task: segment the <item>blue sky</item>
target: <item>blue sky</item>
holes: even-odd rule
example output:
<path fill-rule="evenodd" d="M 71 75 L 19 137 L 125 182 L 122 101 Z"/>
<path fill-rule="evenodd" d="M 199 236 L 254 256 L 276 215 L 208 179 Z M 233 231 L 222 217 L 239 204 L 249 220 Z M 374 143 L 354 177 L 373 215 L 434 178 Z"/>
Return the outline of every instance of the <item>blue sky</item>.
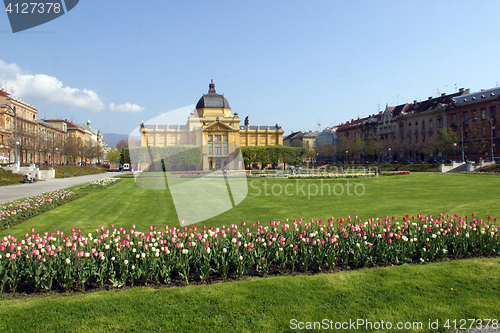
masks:
<path fill-rule="evenodd" d="M 454 93 L 456 88 L 469 88 L 473 91 L 495 87 L 500 79 L 500 45 L 498 41 L 500 1 L 189 1 L 108 1 L 82 0 L 72 11 L 46 24 L 13 35 L 6 14 L 0 14 L 0 38 L 2 45 L 0 56 L 0 82 L 3 87 L 7 79 L 7 91 L 35 105 L 41 118 L 56 116 L 69 119 L 81 124 L 90 119 L 93 127 L 105 133 L 129 134 L 139 123 L 165 112 L 196 103 L 213 79 L 218 93 L 224 93 L 232 108 L 242 118 L 248 115 L 251 125 L 274 125 L 277 121 L 286 132 L 316 130 L 320 121 L 324 127 L 375 113 L 386 105 L 423 100 L 441 93 Z"/>

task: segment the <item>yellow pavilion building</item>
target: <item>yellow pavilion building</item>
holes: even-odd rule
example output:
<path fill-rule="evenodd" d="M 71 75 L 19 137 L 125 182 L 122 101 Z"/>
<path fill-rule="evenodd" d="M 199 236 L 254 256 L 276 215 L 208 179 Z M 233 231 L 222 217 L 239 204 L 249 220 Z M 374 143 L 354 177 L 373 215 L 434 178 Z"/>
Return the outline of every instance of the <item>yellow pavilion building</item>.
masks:
<path fill-rule="evenodd" d="M 196 105 L 196 109 L 191 112 L 186 125 L 141 125 L 141 147 L 160 147 L 178 145 L 191 145 L 203 147 L 203 164 L 197 169 L 212 170 L 229 168 L 234 169 L 240 169 L 245 166 L 231 164 L 238 147 L 243 146 L 283 145 L 283 131 L 278 124 L 270 126 L 249 126 L 247 117 L 242 125 L 237 112 L 233 113 L 227 100 L 223 95 L 216 93 L 215 86 L 212 79 L 207 94 L 203 94 Z"/>

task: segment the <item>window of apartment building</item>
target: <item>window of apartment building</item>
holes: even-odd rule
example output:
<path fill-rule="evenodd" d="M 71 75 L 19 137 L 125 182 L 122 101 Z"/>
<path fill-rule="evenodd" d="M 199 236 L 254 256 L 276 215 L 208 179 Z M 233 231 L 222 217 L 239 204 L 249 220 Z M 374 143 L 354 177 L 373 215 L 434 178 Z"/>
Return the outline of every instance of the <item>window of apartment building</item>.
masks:
<path fill-rule="evenodd" d="M 214 135 L 214 141 L 221 141 L 221 135 Z"/>
<path fill-rule="evenodd" d="M 455 113 L 452 117 L 452 124 L 455 125 L 456 123 L 456 117 Z M 432 129 L 432 124 L 431 127 Z"/>
<path fill-rule="evenodd" d="M 482 127 L 482 135 L 484 139 L 486 136 L 486 128 L 484 127 Z"/>
<path fill-rule="evenodd" d="M 472 110 L 472 115 L 473 121 L 476 121 L 477 119 L 477 113 L 475 109 L 473 112 Z"/>
<path fill-rule="evenodd" d="M 481 109 L 481 119 L 484 120 L 486 119 L 486 109 Z"/>
<path fill-rule="evenodd" d="M 492 120 L 495 120 L 496 119 L 495 110 L 495 106 L 491 106 L 490 109 L 490 116 Z"/>
<path fill-rule="evenodd" d="M 422 120 L 422 129 L 424 132 L 425 128 L 425 120 Z"/>
<path fill-rule="evenodd" d="M 223 141 L 226 142 L 228 141 L 228 136 L 227 135 L 223 135 Z"/>
<path fill-rule="evenodd" d="M 213 140 L 213 135 L 208 135 L 208 142 L 212 142 Z"/>
<path fill-rule="evenodd" d="M 208 144 L 208 154 L 211 155 L 213 154 L 213 144 Z"/>
<path fill-rule="evenodd" d="M 415 122 L 415 128 L 417 132 L 418 130 L 418 122 Z"/>
<path fill-rule="evenodd" d="M 228 154 L 228 145 L 229 144 L 225 143 L 223 145 L 223 154 L 226 155 Z"/>
<path fill-rule="evenodd" d="M 438 128 L 443 127 L 443 118 L 438 118 L 437 121 L 437 126 Z"/>

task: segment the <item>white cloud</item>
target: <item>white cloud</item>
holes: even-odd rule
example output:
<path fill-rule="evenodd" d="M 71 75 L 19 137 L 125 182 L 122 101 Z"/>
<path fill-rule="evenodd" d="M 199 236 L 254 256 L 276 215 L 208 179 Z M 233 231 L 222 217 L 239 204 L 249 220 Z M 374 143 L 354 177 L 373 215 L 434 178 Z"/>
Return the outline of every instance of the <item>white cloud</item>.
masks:
<path fill-rule="evenodd" d="M 95 91 L 84 89 L 82 90 L 65 86 L 55 77 L 42 74 L 24 74 L 21 68 L 14 63 L 10 64 L 0 60 L 0 70 L 2 82 L 8 81 L 7 93 L 11 93 L 11 88 L 14 92 L 14 96 L 21 98 L 32 104 L 36 107 L 40 104 L 53 104 L 72 109 L 80 108 L 92 111 L 100 111 L 104 108 L 104 104 Z"/>
<path fill-rule="evenodd" d="M 110 110 L 123 113 L 131 113 L 140 112 L 145 110 L 145 108 L 135 104 L 126 103 L 119 105 L 115 105 L 114 103 L 110 103 L 109 106 Z"/>

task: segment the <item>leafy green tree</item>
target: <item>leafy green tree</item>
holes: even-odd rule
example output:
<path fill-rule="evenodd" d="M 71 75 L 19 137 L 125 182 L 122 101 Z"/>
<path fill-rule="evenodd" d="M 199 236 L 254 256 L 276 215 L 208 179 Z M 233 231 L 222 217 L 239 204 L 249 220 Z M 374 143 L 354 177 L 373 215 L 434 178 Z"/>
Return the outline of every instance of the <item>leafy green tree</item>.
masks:
<path fill-rule="evenodd" d="M 120 154 L 120 163 L 124 164 L 127 163 L 131 164 L 130 159 L 130 155 L 129 148 L 127 145 L 125 148 L 124 146 Z"/>
<path fill-rule="evenodd" d="M 458 139 L 455 131 L 451 128 L 439 128 L 438 131 L 437 138 L 435 142 L 435 149 L 442 152 L 447 152 L 447 151 L 455 149 L 456 145 Z"/>
<path fill-rule="evenodd" d="M 271 163 L 277 165 L 282 163 L 289 164 L 295 164 L 304 158 L 305 150 L 303 147 L 290 147 L 279 145 L 275 145 L 271 146 L 244 146 L 240 147 L 245 165 L 248 169 L 254 162 L 259 163 L 263 166 Z"/>
<path fill-rule="evenodd" d="M 118 162 L 120 159 L 120 155 L 121 155 L 119 151 L 115 149 L 111 150 L 107 153 L 106 158 L 108 160 L 111 162 Z"/>

